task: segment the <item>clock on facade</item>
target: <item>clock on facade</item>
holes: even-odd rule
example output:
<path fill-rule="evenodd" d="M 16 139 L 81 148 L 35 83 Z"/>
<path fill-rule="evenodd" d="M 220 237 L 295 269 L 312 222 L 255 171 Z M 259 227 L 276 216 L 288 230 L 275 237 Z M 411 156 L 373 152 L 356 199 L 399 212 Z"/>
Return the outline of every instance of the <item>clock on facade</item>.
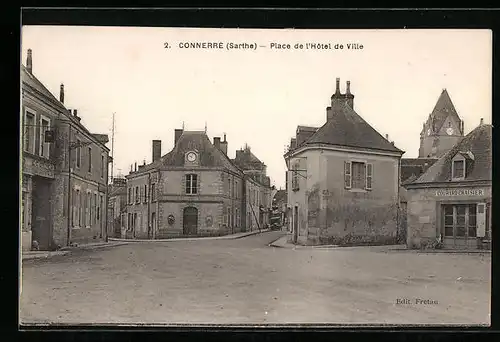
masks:
<path fill-rule="evenodd" d="M 193 162 L 195 161 L 197 157 L 195 153 L 193 152 L 189 152 L 187 155 L 187 159 L 189 162 Z"/>
<path fill-rule="evenodd" d="M 452 135 L 453 133 L 453 128 L 450 127 L 446 129 L 446 133 L 449 135 Z"/>

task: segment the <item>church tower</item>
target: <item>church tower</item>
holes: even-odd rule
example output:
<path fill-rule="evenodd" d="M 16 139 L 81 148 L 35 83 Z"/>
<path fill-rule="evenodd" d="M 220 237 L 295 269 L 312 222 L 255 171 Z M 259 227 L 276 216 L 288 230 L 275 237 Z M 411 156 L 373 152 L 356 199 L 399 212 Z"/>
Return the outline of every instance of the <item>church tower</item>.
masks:
<path fill-rule="evenodd" d="M 443 90 L 431 114 L 430 113 L 427 120 L 423 125 L 420 135 L 420 139 L 419 158 L 438 158 L 450 150 L 464 135 L 464 122 L 460 118 L 456 110 L 446 89 Z"/>

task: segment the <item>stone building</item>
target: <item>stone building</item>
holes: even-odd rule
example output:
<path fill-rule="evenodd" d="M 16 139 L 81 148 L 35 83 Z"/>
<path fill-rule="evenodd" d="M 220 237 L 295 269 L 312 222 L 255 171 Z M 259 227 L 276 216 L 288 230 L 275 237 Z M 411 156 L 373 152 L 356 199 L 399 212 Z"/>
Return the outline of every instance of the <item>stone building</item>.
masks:
<path fill-rule="evenodd" d="M 225 134 L 222 142 L 220 137 L 214 137 L 212 144 L 205 131 L 186 131 L 177 128 L 174 133 L 174 148 L 162 157 L 160 140 L 152 140 L 152 160 L 151 164 L 136 165 L 127 176 L 127 238 L 156 239 L 183 236 L 209 236 L 230 234 L 248 230 L 257 225 L 258 217 L 248 216 L 249 212 L 259 212 L 259 201 L 257 197 L 263 185 L 243 172 L 227 154 L 228 144 Z"/>
<path fill-rule="evenodd" d="M 117 177 L 113 179 L 112 184 L 109 185 L 108 198 L 109 198 L 108 211 L 108 227 L 110 227 L 110 236 L 117 238 L 125 237 L 126 231 L 127 209 L 127 190 L 126 179 Z"/>
<path fill-rule="evenodd" d="M 82 123 L 76 109 L 72 112 L 64 106 L 64 84 L 60 86 L 59 101 L 50 92 L 34 75 L 32 51 L 28 50 L 26 66 L 21 65 L 22 93 L 21 115 L 22 129 L 22 183 L 21 196 L 22 200 L 21 235 L 23 250 L 29 250 L 33 246 L 41 250 L 55 249 L 75 242 L 83 243 L 106 238 L 106 197 L 109 150 L 106 146 L 107 135 L 91 133 Z"/>
<path fill-rule="evenodd" d="M 287 197 L 290 229 L 292 233 L 290 237 L 292 241 L 304 244 L 350 244 L 373 243 L 395 243 L 397 237 L 400 169 L 400 160 L 403 152 L 382 136 L 354 111 L 354 96 L 350 91 L 350 84 L 348 80 L 345 94 L 340 94 L 340 79 L 336 79 L 336 92 L 331 96 L 331 106 L 326 109 L 327 115 L 325 124 L 319 128 L 299 126 L 296 132 L 296 137 L 291 139 L 290 149 L 284 156 L 288 168 L 287 185 Z"/>
<path fill-rule="evenodd" d="M 246 219 L 246 226 L 249 230 L 260 229 L 269 226 L 270 217 L 272 204 L 271 199 L 271 192 L 270 179 L 267 175 L 267 166 L 255 156 L 248 145 L 243 148 L 236 151 L 236 155 L 232 162 L 243 171 L 245 178 L 245 187 L 247 195 L 246 204 L 243 208 L 242 214 Z"/>
<path fill-rule="evenodd" d="M 433 110 L 426 121 L 423 125 L 420 135 L 420 139 L 419 158 L 439 158 L 450 150 L 464 135 L 464 123 L 459 116 L 446 89 L 443 90 Z"/>
<path fill-rule="evenodd" d="M 492 157 L 492 126 L 484 124 L 481 118 L 481 124 L 469 133 L 442 156 L 424 173 L 416 179 L 405 185 L 407 189 L 408 213 L 408 228 L 407 247 L 412 248 L 438 247 L 466 249 L 489 248 L 491 237 Z"/>

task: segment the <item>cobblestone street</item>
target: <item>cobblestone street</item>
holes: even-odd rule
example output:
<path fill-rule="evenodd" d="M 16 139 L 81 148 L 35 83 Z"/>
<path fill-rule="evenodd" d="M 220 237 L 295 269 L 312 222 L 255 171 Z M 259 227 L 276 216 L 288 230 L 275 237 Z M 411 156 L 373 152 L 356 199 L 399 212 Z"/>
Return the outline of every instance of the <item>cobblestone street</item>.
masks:
<path fill-rule="evenodd" d="M 325 249 L 290 249 L 268 247 L 269 243 L 282 236 L 284 232 L 269 232 L 234 240 L 221 240 L 132 243 L 116 247 L 91 251 L 75 251 L 68 255 L 52 257 L 46 260 L 28 260 L 22 264 L 21 323 L 213 323 L 222 324 L 261 323 L 434 324 L 489 324 L 490 302 L 490 254 L 413 253 L 366 247 Z"/>

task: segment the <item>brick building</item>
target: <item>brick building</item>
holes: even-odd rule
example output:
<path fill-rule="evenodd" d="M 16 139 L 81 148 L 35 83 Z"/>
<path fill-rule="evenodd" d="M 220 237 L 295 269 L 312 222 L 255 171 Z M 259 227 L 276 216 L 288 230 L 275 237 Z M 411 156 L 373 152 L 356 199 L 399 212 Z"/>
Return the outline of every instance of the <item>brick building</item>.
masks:
<path fill-rule="evenodd" d="M 347 82 L 346 93 L 341 95 L 339 81 L 337 78 L 335 92 L 331 98 L 331 106 L 327 108 L 327 121 L 321 128 L 299 126 L 296 132 L 296 137 L 291 139 L 290 149 L 284 156 L 288 168 L 287 185 L 287 196 L 289 220 L 292 241 L 304 244 L 324 244 L 395 243 L 397 237 L 400 169 L 400 160 L 403 152 L 382 136 L 354 111 L 354 96 L 350 91 L 350 82 Z"/>
<path fill-rule="evenodd" d="M 66 246 L 73 242 L 83 243 L 106 238 L 106 190 L 109 155 L 109 150 L 106 146 L 107 135 L 90 133 L 82 123 L 76 109 L 72 112 L 64 106 L 64 84 L 60 88 L 59 101 L 50 92 L 34 75 L 32 51 L 28 50 L 26 66 L 21 65 L 22 93 L 21 115 L 22 127 L 22 200 L 21 235 L 23 251 L 35 246 L 42 250 L 56 249 L 61 246 Z"/>
<path fill-rule="evenodd" d="M 421 175 L 416 179 L 405 185 L 407 189 L 408 213 L 408 231 L 407 244 L 409 248 L 420 248 L 441 246 L 445 248 L 469 248 L 473 249 L 489 247 L 491 236 L 491 220 L 492 150 L 492 125 L 484 125 L 481 118 L 481 124 L 462 139 Z"/>
<path fill-rule="evenodd" d="M 248 176 L 227 155 L 228 144 L 225 134 L 222 142 L 220 137 L 214 137 L 213 144 L 204 131 L 186 131 L 177 128 L 174 133 L 174 148 L 164 156 L 161 155 L 161 140 L 152 140 L 152 163 L 135 166 L 127 177 L 127 228 L 126 237 L 152 239 L 182 236 L 207 236 L 231 234 L 252 229 L 259 221 L 253 216 L 248 216 L 250 211 L 258 213 L 260 202 L 257 197 L 263 185 L 253 178 Z"/>

